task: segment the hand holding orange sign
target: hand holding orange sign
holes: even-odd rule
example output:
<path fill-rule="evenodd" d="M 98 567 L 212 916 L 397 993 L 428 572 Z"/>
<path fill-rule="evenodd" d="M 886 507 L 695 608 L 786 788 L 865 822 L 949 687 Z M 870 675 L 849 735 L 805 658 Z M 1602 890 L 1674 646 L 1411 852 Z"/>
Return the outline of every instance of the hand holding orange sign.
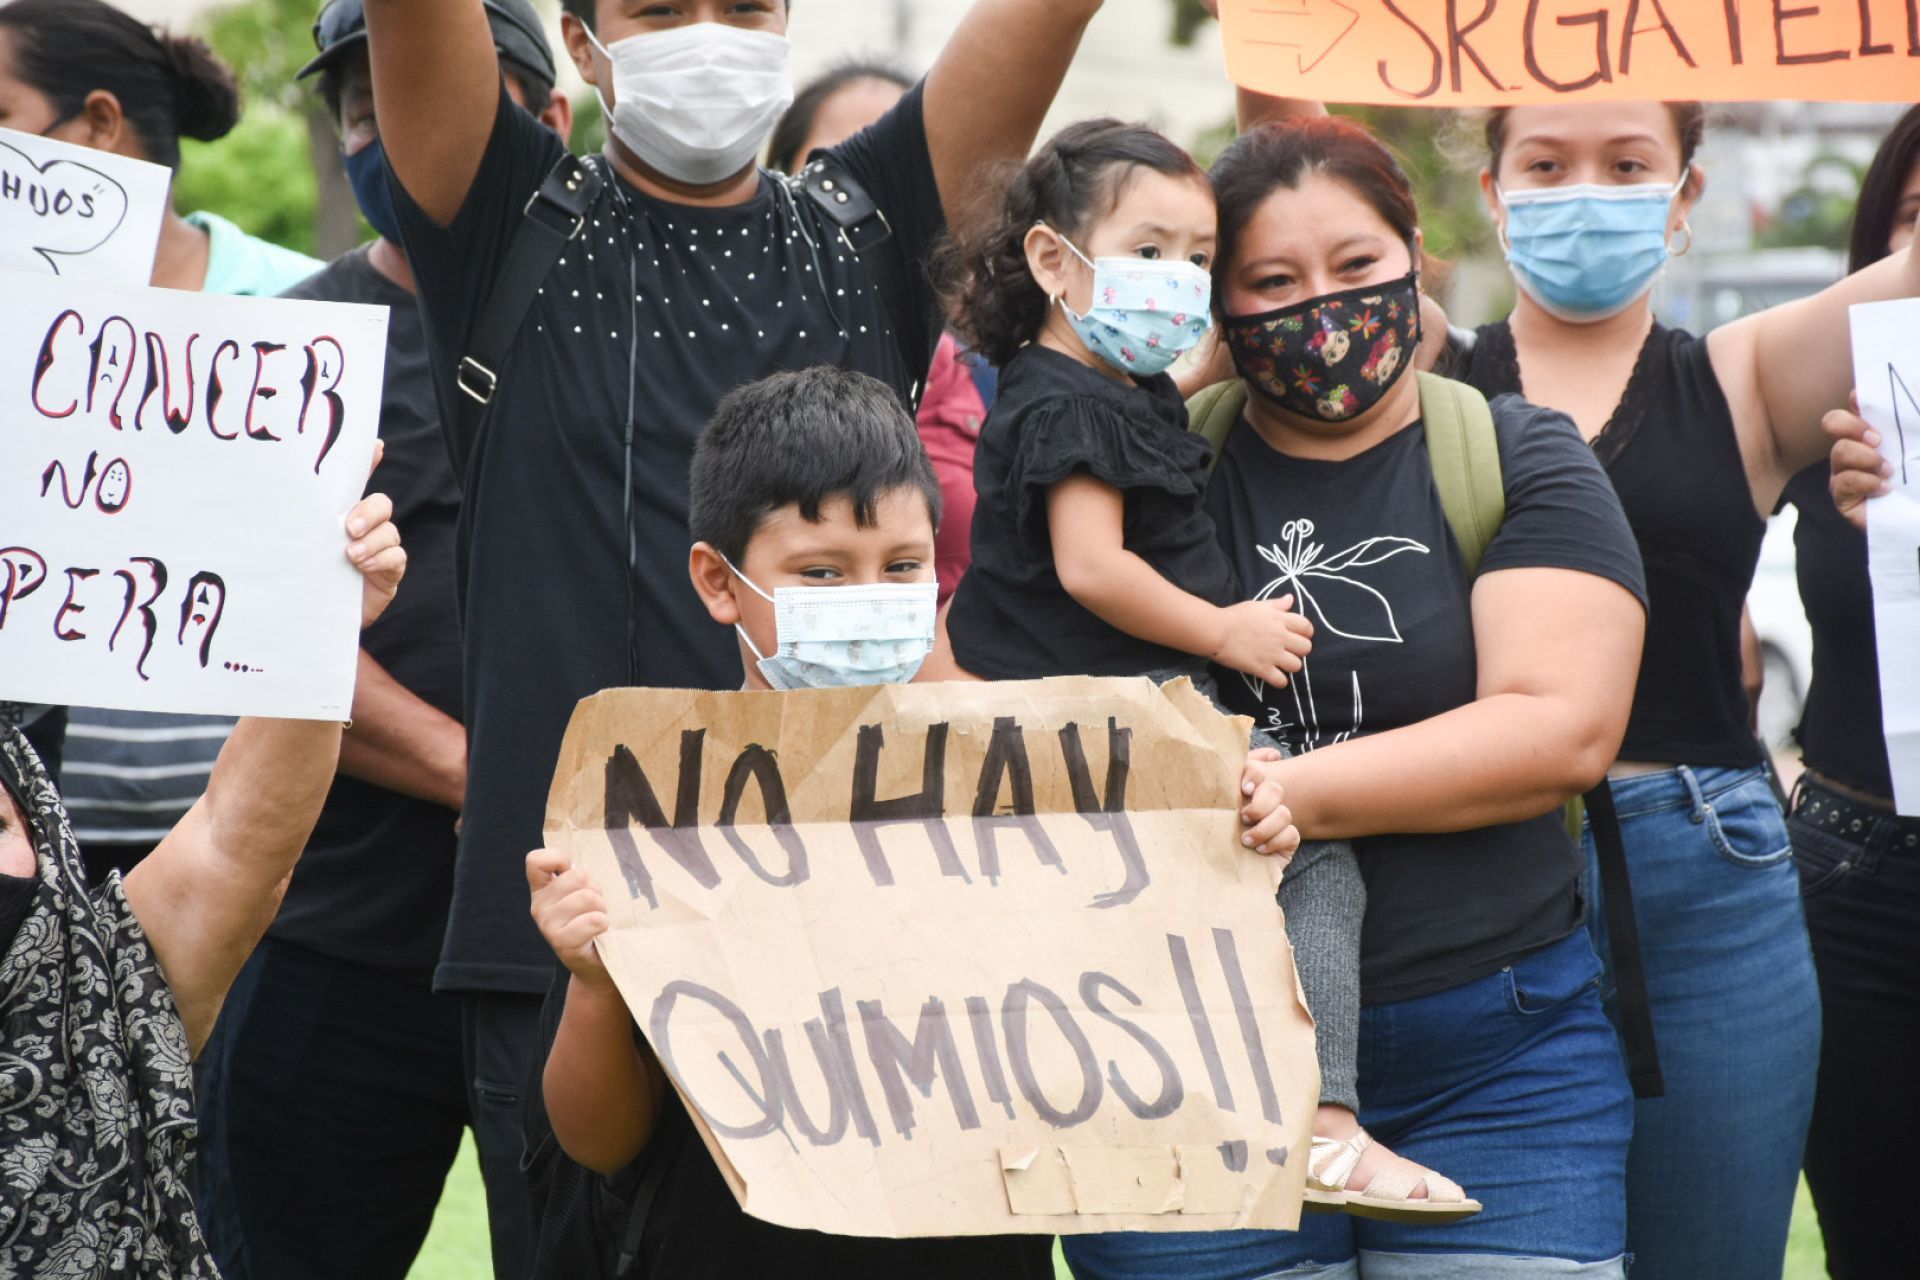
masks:
<path fill-rule="evenodd" d="M 1920 0 L 1219 0 L 1229 74 L 1243 88 L 1275 96 L 1335 101 L 1438 106 L 1486 106 L 1580 98 L 1599 100 L 1805 100 L 1910 101 L 1920 94 Z"/>

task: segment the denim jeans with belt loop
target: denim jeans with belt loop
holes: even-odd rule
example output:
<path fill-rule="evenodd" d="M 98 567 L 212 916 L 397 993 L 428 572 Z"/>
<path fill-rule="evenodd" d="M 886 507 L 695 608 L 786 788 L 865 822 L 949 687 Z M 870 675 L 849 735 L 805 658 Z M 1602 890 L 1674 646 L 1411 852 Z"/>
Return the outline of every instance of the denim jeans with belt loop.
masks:
<path fill-rule="evenodd" d="M 1824 1235 L 1829 1273 L 1835 1280 L 1874 1280 L 1892 1276 L 1920 1276 L 1920 1240 L 1912 1225 L 1911 1154 L 1920 1138 L 1920 933 L 1920 820 L 1873 809 L 1803 777 L 1789 824 L 1822 997 L 1824 1036 L 1817 1094 L 1804 1167 Z"/>
<path fill-rule="evenodd" d="M 1820 1049 L 1820 1000 L 1785 822 L 1764 768 L 1678 767 L 1611 783 L 1628 862 L 1666 1096 L 1637 1101 L 1627 1187 L 1628 1248 L 1633 1280 L 1779 1280 L 1813 1100 Z M 1614 1014 L 1611 959 L 1591 829 L 1585 835 L 1589 929 L 1608 972 L 1604 995 Z"/>

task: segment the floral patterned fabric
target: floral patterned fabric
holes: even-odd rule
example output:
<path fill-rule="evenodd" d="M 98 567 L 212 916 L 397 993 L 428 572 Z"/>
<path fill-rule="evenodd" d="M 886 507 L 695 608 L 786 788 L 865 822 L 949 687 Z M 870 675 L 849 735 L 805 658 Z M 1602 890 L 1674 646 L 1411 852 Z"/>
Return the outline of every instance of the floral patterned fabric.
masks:
<path fill-rule="evenodd" d="M 1396 281 L 1323 296 L 1295 306 L 1256 315 L 1227 318 L 1222 329 L 1241 378 L 1277 405 L 1302 417 L 1329 422 L 1346 422 L 1373 407 L 1409 367 L 1419 341 L 1421 316 L 1416 276 L 1411 274 Z"/>
<path fill-rule="evenodd" d="M 194 1214 L 187 1178 L 196 1128 L 186 1033 L 156 959 L 123 894 L 118 875 L 91 892 L 60 797 L 23 735 L 11 727 L 0 729 L 0 773 L 25 810 L 37 859 L 38 897 L 0 967 L 0 1280 L 108 1280 L 218 1280 Z"/>

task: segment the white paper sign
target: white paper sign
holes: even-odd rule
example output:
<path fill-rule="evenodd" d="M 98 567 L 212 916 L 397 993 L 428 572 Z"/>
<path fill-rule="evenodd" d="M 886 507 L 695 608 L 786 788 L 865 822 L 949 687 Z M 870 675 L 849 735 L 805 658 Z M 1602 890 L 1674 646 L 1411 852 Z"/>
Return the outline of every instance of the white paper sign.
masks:
<path fill-rule="evenodd" d="M 1867 504 L 1868 538 L 1884 726 L 1898 811 L 1905 816 L 1920 816 L 1920 298 L 1853 306 L 1851 314 L 1856 383 L 1862 415 L 1881 435 L 1880 451 L 1893 468 L 1891 493 Z"/>
<path fill-rule="evenodd" d="M 345 555 L 344 517 L 365 488 L 378 425 L 385 354 L 387 308 L 217 296 L 147 288 L 120 288 L 6 272 L 0 320 L 0 699 L 163 711 L 342 719 L 351 710 L 361 582 Z"/>
<path fill-rule="evenodd" d="M 163 219 L 168 207 L 172 174 L 166 167 L 0 127 L 0 268 L 141 286 L 149 283 Z"/>

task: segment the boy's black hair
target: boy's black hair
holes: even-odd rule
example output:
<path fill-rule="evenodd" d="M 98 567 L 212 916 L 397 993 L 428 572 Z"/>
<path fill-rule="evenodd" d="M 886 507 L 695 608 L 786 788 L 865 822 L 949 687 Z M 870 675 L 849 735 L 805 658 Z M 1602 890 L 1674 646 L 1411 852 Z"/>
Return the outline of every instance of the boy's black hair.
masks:
<path fill-rule="evenodd" d="M 598 0 L 561 0 L 562 11 L 575 17 L 590 31 L 596 30 L 596 12 Z M 786 0 L 786 8 L 790 13 L 792 6 L 792 0 Z"/>
<path fill-rule="evenodd" d="M 798 371 L 776 373 L 735 389 L 723 399 L 697 442 L 691 468 L 690 530 L 693 540 L 707 542 L 738 565 L 765 518 L 785 506 L 797 505 L 804 520 L 818 521 L 823 504 L 839 496 L 851 500 L 857 525 L 872 527 L 880 498 L 901 488 L 916 487 L 927 502 L 933 525 L 938 526 L 942 512 L 939 486 L 913 420 L 891 388 L 868 375 L 822 366 Z"/>

